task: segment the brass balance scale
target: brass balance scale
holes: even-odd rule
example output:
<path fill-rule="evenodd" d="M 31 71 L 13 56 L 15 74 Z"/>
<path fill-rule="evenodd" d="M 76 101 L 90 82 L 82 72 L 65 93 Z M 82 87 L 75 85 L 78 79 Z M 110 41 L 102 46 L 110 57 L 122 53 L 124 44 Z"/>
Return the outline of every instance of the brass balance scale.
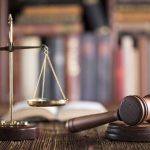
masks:
<path fill-rule="evenodd" d="M 0 140 L 25 140 L 34 139 L 38 137 L 38 129 L 36 125 L 29 124 L 27 121 L 17 121 L 13 120 L 13 53 L 15 50 L 28 49 L 36 48 L 39 49 L 43 49 L 44 51 L 44 58 L 43 62 L 39 76 L 36 87 L 34 93 L 33 98 L 28 100 L 27 101 L 27 102 L 29 106 L 38 107 L 58 106 L 60 106 L 65 105 L 68 101 L 60 85 L 59 81 L 52 65 L 51 60 L 48 54 L 48 48 L 46 45 L 36 46 L 15 46 L 13 42 L 13 19 L 10 13 L 8 20 L 9 30 L 9 39 L 8 46 L 2 47 L 0 47 L 0 51 L 5 51 L 9 52 L 9 111 L 10 119 L 9 121 L 3 120 L 0 121 Z M 45 74 L 47 62 L 50 67 L 50 68 L 58 86 L 63 98 L 64 99 L 52 99 L 44 98 L 44 92 L 45 78 Z M 37 91 L 39 86 L 40 80 L 42 80 L 42 93 L 41 98 L 36 98 Z M 43 80 L 42 78 L 43 76 Z"/>

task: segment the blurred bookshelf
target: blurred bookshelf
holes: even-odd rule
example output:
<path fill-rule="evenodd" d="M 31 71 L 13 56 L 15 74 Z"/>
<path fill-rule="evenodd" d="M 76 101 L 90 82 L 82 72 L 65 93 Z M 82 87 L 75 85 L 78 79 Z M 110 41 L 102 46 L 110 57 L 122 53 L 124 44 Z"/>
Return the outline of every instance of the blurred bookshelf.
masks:
<path fill-rule="evenodd" d="M 7 26 L 7 17 L 9 13 L 12 13 L 14 20 L 14 41 L 16 45 L 39 45 L 42 43 L 47 44 L 49 48 L 49 53 L 53 61 L 53 64 L 61 84 L 62 85 L 67 97 L 72 101 L 85 100 L 97 101 L 104 104 L 110 109 L 118 104 L 124 96 L 137 94 L 143 96 L 149 93 L 150 89 L 150 82 L 149 78 L 150 70 L 149 64 L 150 46 L 149 38 L 150 24 L 150 17 L 149 13 L 150 3 L 148 0 L 68 0 L 19 0 L 11 1 L 1 0 L 1 8 L 0 31 L 0 41 L 1 46 L 6 44 Z M 24 51 L 14 51 L 14 83 L 14 95 L 15 102 L 25 99 L 31 98 L 39 73 L 43 57 L 43 51 L 34 50 Z M 4 52 L 0 52 L 0 103 L 8 103 L 8 68 L 3 66 L 8 66 L 8 55 Z M 59 98 L 60 94 L 51 74 L 48 70 L 46 73 L 46 85 L 45 96 L 52 98 Z M 39 88 L 39 94 L 42 92 Z"/>

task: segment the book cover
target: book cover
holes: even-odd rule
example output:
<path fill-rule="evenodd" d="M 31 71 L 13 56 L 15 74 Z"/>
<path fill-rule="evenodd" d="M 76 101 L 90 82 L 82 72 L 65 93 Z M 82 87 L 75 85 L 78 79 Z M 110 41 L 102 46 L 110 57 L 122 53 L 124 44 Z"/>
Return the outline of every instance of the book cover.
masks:
<path fill-rule="evenodd" d="M 96 63 L 97 57 L 96 42 L 96 38 L 94 34 L 92 33 L 86 33 L 81 36 L 80 59 L 81 73 L 81 99 L 86 100 L 94 100 L 94 102 L 97 98 L 97 92 L 96 94 L 97 88 L 97 61 Z"/>
<path fill-rule="evenodd" d="M 56 73 L 58 79 L 63 91 L 65 90 L 65 66 L 64 68 L 65 62 L 65 52 L 64 54 L 65 50 L 65 40 L 64 36 L 60 35 L 56 35 L 58 36 L 54 36 L 51 38 L 49 38 L 46 40 L 46 44 L 47 42 L 50 50 L 50 53 L 49 54 L 52 60 L 52 63 Z M 52 87 L 53 94 L 53 98 L 58 99 L 62 98 L 62 96 L 58 86 L 54 77 L 52 73 L 53 72 L 49 72 L 51 73 Z"/>
<path fill-rule="evenodd" d="M 80 5 L 76 4 L 69 4 L 67 5 L 41 5 L 27 6 L 23 9 L 22 13 L 28 15 L 43 15 L 47 14 L 52 15 L 57 15 L 61 13 L 62 14 L 68 14 L 81 15 L 82 9 Z"/>
<path fill-rule="evenodd" d="M 133 95 L 139 95 L 140 89 L 139 90 L 140 85 L 139 80 L 140 82 L 139 71 L 139 50 L 136 50 L 134 44 L 134 40 L 132 36 L 133 35 L 124 35 L 121 40 L 121 47 L 123 55 L 123 60 L 124 76 L 124 95 L 122 96 Z"/>
<path fill-rule="evenodd" d="M 123 54 L 122 50 L 120 46 L 119 46 L 115 49 L 114 53 L 113 57 L 114 55 L 113 71 L 114 80 L 113 84 L 114 90 L 113 88 L 114 96 L 116 101 L 121 101 L 124 96 L 124 82 L 123 82 L 125 77 L 124 75 L 123 60 Z"/>
<path fill-rule="evenodd" d="M 98 82 L 97 91 L 97 100 L 103 103 L 106 103 L 112 100 L 112 48 L 110 46 L 110 36 L 109 34 L 103 35 L 104 34 L 100 34 L 98 35 L 97 36 L 97 71 L 98 77 L 97 84 Z"/>
<path fill-rule="evenodd" d="M 81 23 L 81 16 L 72 14 L 61 14 L 61 13 L 57 15 L 53 14 L 54 15 L 45 14 L 47 15 L 22 15 L 18 16 L 16 21 L 18 25 L 19 24 L 23 24 L 27 25 L 30 24 L 28 25 L 32 24 L 36 25 L 37 24 L 68 24 Z"/>
<path fill-rule="evenodd" d="M 40 49 L 31 49 L 27 50 L 22 50 L 20 51 L 21 55 L 20 63 L 21 85 L 21 91 L 22 99 L 29 99 L 33 98 L 33 97 L 37 82 L 38 82 L 38 78 L 40 70 L 39 67 L 39 62 L 40 64 L 39 57 Z M 41 39 L 39 37 L 35 36 L 25 36 L 27 37 L 22 37 L 20 40 L 20 44 L 23 46 L 37 46 L 41 45 Z M 36 96 L 38 97 L 38 92 Z M 41 50 L 42 52 L 43 54 L 43 50 Z"/>
<path fill-rule="evenodd" d="M 137 46 L 139 50 L 140 59 L 139 60 L 140 64 L 139 62 L 140 70 L 139 74 L 140 76 L 140 95 L 143 96 L 147 95 L 148 93 L 148 69 L 147 70 L 148 60 L 150 58 L 146 57 L 148 56 L 148 39 L 146 35 L 137 35 L 137 45 L 139 46 Z"/>
<path fill-rule="evenodd" d="M 144 32 L 145 33 L 150 32 L 149 23 L 149 21 L 145 21 L 143 22 L 118 22 L 115 24 L 115 28 L 117 28 L 118 32 L 126 32 L 135 33 Z"/>
<path fill-rule="evenodd" d="M 80 35 L 78 34 L 71 34 L 67 36 L 66 35 L 65 46 L 65 78 L 66 86 L 65 88 L 67 96 L 68 99 L 73 101 L 80 100 L 81 94 L 81 90 L 80 81 L 81 83 L 80 74 L 81 70 L 80 65 Z"/>
<path fill-rule="evenodd" d="M 83 31 L 83 25 L 80 23 L 75 23 L 73 24 L 49 24 L 35 25 L 37 26 L 30 24 L 32 25 L 24 25 L 16 24 L 14 27 L 14 34 L 15 34 L 19 35 L 20 33 L 26 35 L 33 35 L 44 36 L 48 36 L 60 34 L 78 33 L 79 33 Z"/>
<path fill-rule="evenodd" d="M 150 77 L 149 79 L 150 75 L 150 58 L 149 60 L 150 53 L 150 37 L 148 35 L 147 38 L 148 42 L 148 46 L 147 49 L 148 47 L 147 52 L 147 57 L 146 55 L 147 59 L 146 57 L 147 61 L 148 59 L 147 64 L 147 71 L 148 75 L 147 73 L 148 79 L 148 84 L 147 82 L 148 86 L 147 92 L 150 93 Z"/>
<path fill-rule="evenodd" d="M 21 70 L 22 72 L 21 63 L 21 54 L 22 50 L 19 50 L 19 49 L 13 52 L 13 62 L 14 60 L 13 64 L 14 68 L 13 75 L 13 80 L 14 84 L 13 88 L 14 86 L 13 91 L 14 98 L 13 102 L 15 103 L 21 100 L 19 99 L 22 99 L 21 88 L 22 81 L 21 80 Z M 19 36 L 18 38 L 17 35 L 14 40 L 15 45 L 21 45 L 21 41 Z"/>
<path fill-rule="evenodd" d="M 1 51 L 0 54 L 0 103 L 6 104 L 10 102 L 8 102 L 9 96 L 9 91 L 8 84 L 9 86 L 8 75 L 8 52 L 5 51 Z M 7 39 L 7 16 L 8 2 L 5 0 L 1 0 L 0 3 L 0 46 L 6 46 L 8 44 Z"/>

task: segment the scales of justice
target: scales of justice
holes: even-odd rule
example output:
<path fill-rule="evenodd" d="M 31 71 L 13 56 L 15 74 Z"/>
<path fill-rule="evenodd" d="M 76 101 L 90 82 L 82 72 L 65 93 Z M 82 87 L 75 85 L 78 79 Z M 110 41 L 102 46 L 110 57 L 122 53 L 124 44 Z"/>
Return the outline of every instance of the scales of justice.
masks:
<path fill-rule="evenodd" d="M 13 42 L 13 19 L 10 13 L 8 20 L 9 30 L 9 37 L 8 46 L 2 47 L 0 47 L 0 51 L 7 51 L 9 54 L 9 113 L 10 119 L 6 121 L 7 120 L 1 120 L 0 123 L 0 140 L 26 140 L 33 139 L 37 138 L 38 134 L 38 129 L 36 125 L 29 124 L 27 121 L 17 121 L 13 120 L 13 52 L 16 50 L 26 49 L 30 49 L 35 48 L 44 50 L 44 58 L 43 62 L 39 76 L 35 90 L 33 96 L 33 98 L 27 100 L 27 102 L 29 106 L 38 107 L 58 106 L 60 106 L 65 105 L 68 101 L 68 99 L 66 98 L 64 93 L 60 85 L 59 81 L 52 65 L 51 60 L 48 54 L 48 48 L 46 45 L 36 46 L 15 46 Z M 63 98 L 61 99 L 52 99 L 44 98 L 44 94 L 45 76 L 46 66 L 47 62 L 49 64 L 50 68 L 58 86 Z M 42 93 L 41 98 L 36 98 L 37 91 L 39 86 L 40 80 L 42 80 Z"/>

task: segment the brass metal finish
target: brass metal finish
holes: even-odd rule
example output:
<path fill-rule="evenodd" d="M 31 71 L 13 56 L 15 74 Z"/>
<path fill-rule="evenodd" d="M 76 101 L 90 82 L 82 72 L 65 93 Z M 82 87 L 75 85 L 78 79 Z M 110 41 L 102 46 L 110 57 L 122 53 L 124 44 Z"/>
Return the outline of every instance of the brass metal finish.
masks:
<path fill-rule="evenodd" d="M 36 48 L 40 48 L 44 49 L 44 55 L 45 55 L 43 63 L 39 77 L 35 90 L 33 98 L 28 100 L 27 101 L 30 106 L 40 107 L 55 106 L 61 106 L 66 104 L 68 100 L 65 96 L 65 95 L 61 87 L 58 79 L 55 72 L 50 58 L 48 54 L 48 48 L 46 45 L 36 46 L 14 46 L 13 39 L 13 19 L 10 13 L 8 20 L 9 30 L 9 37 L 8 46 L 0 47 L 0 51 L 7 51 L 9 54 L 9 117 L 10 117 L 8 121 L 3 121 L 5 120 L 0 121 L 0 140 L 26 140 L 33 139 L 37 138 L 38 134 L 37 133 L 37 129 L 36 125 L 31 125 L 27 123 L 29 122 L 23 121 L 14 121 L 13 118 L 13 97 L 14 99 L 13 90 L 13 52 L 18 49 L 25 49 Z M 44 98 L 45 75 L 46 69 L 46 63 L 49 64 L 50 68 L 58 86 L 63 98 L 61 99 L 54 99 Z M 36 98 L 37 93 L 39 84 L 42 75 L 43 73 L 42 89 L 42 93 L 41 98 Z"/>
<path fill-rule="evenodd" d="M 65 95 L 60 84 L 54 69 L 50 58 L 48 54 L 48 47 L 45 45 L 43 45 L 44 53 L 44 58 L 40 73 L 38 79 L 34 93 L 33 98 L 28 100 L 27 101 L 28 105 L 35 107 L 40 107 L 57 106 L 61 106 L 66 104 L 68 100 Z M 51 70 L 55 80 L 57 84 L 61 94 L 63 98 L 64 99 L 54 99 L 44 98 L 45 84 L 45 73 L 47 64 L 48 64 Z M 37 93 L 39 85 L 41 78 L 42 78 L 42 93 L 41 98 L 36 98 Z M 43 79 L 42 76 L 42 74 L 43 75 Z"/>
<path fill-rule="evenodd" d="M 13 20 L 11 15 L 10 13 L 8 21 L 9 27 L 10 28 L 9 31 L 9 52 L 10 50 L 9 55 L 9 104 L 10 118 L 10 122 L 13 123 L 13 52 L 11 51 L 13 44 Z"/>
<path fill-rule="evenodd" d="M 31 99 L 27 100 L 28 105 L 37 107 L 41 107 L 54 106 L 61 106 L 66 104 L 68 100 L 69 99 L 52 99 L 54 100 L 50 99 L 42 99 L 38 98 L 36 99 Z"/>
<path fill-rule="evenodd" d="M 27 121 L 12 121 L 14 122 L 10 121 L 12 122 L 8 121 L 2 120 L 0 122 L 0 127 L 8 127 L 21 126 L 25 126 L 29 125 Z"/>

